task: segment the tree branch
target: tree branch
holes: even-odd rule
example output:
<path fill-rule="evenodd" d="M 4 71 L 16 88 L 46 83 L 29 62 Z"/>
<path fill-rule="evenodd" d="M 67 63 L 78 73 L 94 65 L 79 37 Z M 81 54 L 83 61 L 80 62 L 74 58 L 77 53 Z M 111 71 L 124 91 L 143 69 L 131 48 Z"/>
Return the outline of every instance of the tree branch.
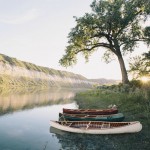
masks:
<path fill-rule="evenodd" d="M 149 40 L 150 40 L 149 38 L 144 38 L 140 39 L 135 39 L 129 41 L 131 42 L 145 42 Z M 127 43 L 125 42 L 124 42 L 119 45 L 121 46 L 125 44 Z"/>
<path fill-rule="evenodd" d="M 109 48 L 110 50 L 110 45 L 106 43 L 98 43 L 94 45 L 86 45 L 88 46 L 92 46 L 92 47 L 91 48 L 87 48 L 81 49 L 74 53 L 76 54 L 80 53 L 78 52 L 87 51 L 92 51 L 94 48 L 101 47 Z"/>
<path fill-rule="evenodd" d="M 131 16 L 127 16 L 129 17 L 126 17 L 125 22 L 126 22 L 120 29 L 116 34 L 114 37 L 116 38 L 122 31 L 125 27 L 129 25 L 129 23 L 132 23 L 133 22 L 132 19 L 127 19 Z M 135 13 L 134 17 L 133 15 L 132 17 L 135 18 L 135 16 L 139 15 L 142 11 L 141 9 L 139 12 Z M 127 21 L 128 20 L 130 21 Z"/>

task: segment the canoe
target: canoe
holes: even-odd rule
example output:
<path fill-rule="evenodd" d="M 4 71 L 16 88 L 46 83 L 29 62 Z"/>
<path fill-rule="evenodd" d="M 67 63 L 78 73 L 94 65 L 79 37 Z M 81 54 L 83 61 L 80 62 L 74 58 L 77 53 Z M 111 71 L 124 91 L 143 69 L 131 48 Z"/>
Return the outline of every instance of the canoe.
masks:
<path fill-rule="evenodd" d="M 82 114 L 97 115 L 103 115 L 114 114 L 118 113 L 118 109 L 116 108 L 102 109 L 67 109 L 63 108 L 63 113 L 72 114 Z"/>
<path fill-rule="evenodd" d="M 123 121 L 125 117 L 124 116 L 122 113 L 107 115 L 96 115 L 80 114 L 69 114 L 63 113 L 65 114 L 59 113 L 59 119 L 61 120 L 76 121 L 106 121 L 115 122 L 119 122 Z"/>
<path fill-rule="evenodd" d="M 131 133 L 135 133 L 141 131 L 142 127 L 142 125 L 139 121 L 129 122 L 111 122 L 93 121 L 51 121 L 50 123 L 51 127 L 53 127 L 60 130 L 75 133 L 93 134 L 116 134 Z"/>

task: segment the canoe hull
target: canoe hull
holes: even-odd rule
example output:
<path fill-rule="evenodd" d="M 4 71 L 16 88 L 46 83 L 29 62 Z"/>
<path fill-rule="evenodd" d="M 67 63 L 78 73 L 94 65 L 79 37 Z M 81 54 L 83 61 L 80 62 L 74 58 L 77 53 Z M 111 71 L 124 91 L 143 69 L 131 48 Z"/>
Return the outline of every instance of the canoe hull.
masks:
<path fill-rule="evenodd" d="M 97 115 L 102 115 L 117 114 L 118 113 L 118 109 L 117 108 L 113 109 L 115 108 L 107 109 L 67 109 L 63 108 L 63 113 L 72 114 L 82 114 Z"/>
<path fill-rule="evenodd" d="M 55 121 L 51 121 L 50 123 L 51 127 L 57 128 L 58 129 L 64 131 L 75 133 L 90 134 L 118 134 L 131 133 L 135 133 L 141 131 L 142 127 L 142 125 L 138 121 L 133 123 L 133 124 L 128 125 L 120 127 L 112 128 L 97 129 L 93 129 L 79 128 L 75 128 L 67 126 L 62 125 L 58 123 Z"/>
<path fill-rule="evenodd" d="M 125 117 L 124 116 L 122 113 L 120 113 L 112 115 L 92 115 L 86 116 L 88 115 L 83 115 L 79 116 L 81 115 L 63 114 L 59 113 L 59 118 L 63 120 L 74 121 L 104 121 L 115 122 L 119 122 L 123 121 Z"/>

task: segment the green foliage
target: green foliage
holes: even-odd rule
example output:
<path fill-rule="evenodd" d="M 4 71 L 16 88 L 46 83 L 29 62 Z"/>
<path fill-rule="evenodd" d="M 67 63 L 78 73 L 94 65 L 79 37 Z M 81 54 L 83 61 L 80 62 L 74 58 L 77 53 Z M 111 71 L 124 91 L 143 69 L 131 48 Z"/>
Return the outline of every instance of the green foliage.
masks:
<path fill-rule="evenodd" d="M 147 90 L 149 89 L 150 91 L 150 82 L 144 83 L 140 80 L 132 80 L 128 83 L 130 84 L 125 84 L 119 83 L 118 85 L 114 84 L 116 85 L 108 85 L 108 86 L 106 85 L 98 86 L 97 89 L 112 91 L 118 93 L 118 92 L 121 93 L 129 93 L 136 92 L 143 89 L 147 89 Z"/>
<path fill-rule="evenodd" d="M 130 83 L 131 86 L 134 87 L 140 88 L 144 85 L 143 84 L 141 80 L 131 80 Z"/>
<path fill-rule="evenodd" d="M 148 52 L 143 54 L 145 58 L 143 59 L 150 60 L 150 51 Z"/>
<path fill-rule="evenodd" d="M 130 67 L 129 74 L 130 72 L 133 76 L 133 78 L 139 78 L 143 76 L 147 76 L 150 77 L 150 50 L 148 53 L 144 53 L 143 56 L 137 56 L 130 59 L 129 66 Z"/>
<path fill-rule="evenodd" d="M 150 42 L 150 26 L 146 27 L 144 32 L 144 36 L 147 37 L 148 40 L 146 41 L 149 46 Z"/>

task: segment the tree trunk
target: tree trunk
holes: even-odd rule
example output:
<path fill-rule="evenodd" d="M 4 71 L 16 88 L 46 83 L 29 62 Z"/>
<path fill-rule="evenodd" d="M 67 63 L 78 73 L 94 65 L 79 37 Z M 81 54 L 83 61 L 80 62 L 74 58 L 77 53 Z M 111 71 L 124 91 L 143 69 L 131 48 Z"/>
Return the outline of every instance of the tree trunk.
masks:
<path fill-rule="evenodd" d="M 122 83 L 124 84 L 128 84 L 129 82 L 127 72 L 126 70 L 124 61 L 122 56 L 120 52 L 120 55 L 117 55 L 120 66 L 121 70 L 122 78 Z"/>

